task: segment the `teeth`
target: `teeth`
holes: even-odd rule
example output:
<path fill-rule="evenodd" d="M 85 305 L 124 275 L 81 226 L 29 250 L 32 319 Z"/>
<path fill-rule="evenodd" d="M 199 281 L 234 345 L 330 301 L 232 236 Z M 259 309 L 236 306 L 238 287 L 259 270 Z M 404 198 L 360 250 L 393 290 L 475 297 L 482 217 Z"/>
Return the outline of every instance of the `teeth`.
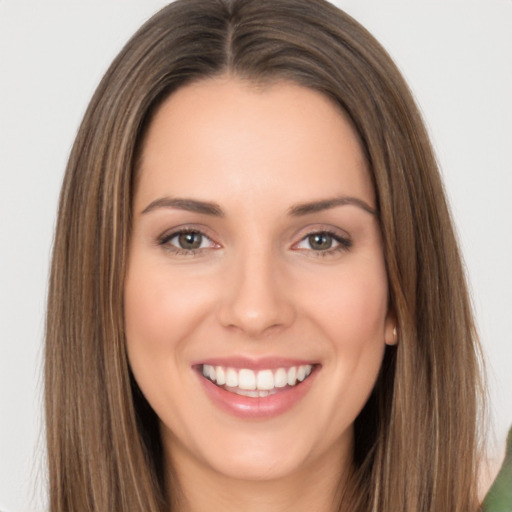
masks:
<path fill-rule="evenodd" d="M 237 372 L 233 369 L 232 368 L 228 368 L 226 372 L 226 386 L 231 387 L 238 387 L 238 376 Z"/>
<path fill-rule="evenodd" d="M 256 390 L 256 377 L 255 372 L 249 369 L 241 369 L 238 373 L 238 388 L 246 390 Z"/>
<path fill-rule="evenodd" d="M 265 397 L 275 393 L 275 391 L 255 390 L 243 390 L 239 388 L 232 388 L 234 389 L 229 389 L 230 391 L 242 396 L 246 396 L 254 398 L 260 397 Z"/>
<path fill-rule="evenodd" d="M 287 386 L 293 386 L 305 380 L 312 373 L 313 365 L 308 365 L 294 366 L 287 368 L 280 368 L 273 370 L 269 369 L 261 370 L 256 372 L 250 369 L 243 369 L 225 368 L 221 366 L 203 365 L 202 372 L 204 376 L 219 386 L 226 386 L 226 388 L 236 388 L 229 390 L 241 395 L 253 397 L 264 397 L 270 395 L 277 388 L 283 388 Z"/>
<path fill-rule="evenodd" d="M 274 383 L 275 387 L 280 388 L 284 387 L 288 384 L 288 380 L 287 371 L 283 368 L 279 368 L 276 372 L 274 376 Z"/>
<path fill-rule="evenodd" d="M 218 366 L 215 370 L 216 370 L 216 381 L 217 385 L 224 385 L 226 382 L 226 375 L 224 370 L 222 367 Z"/>
<path fill-rule="evenodd" d="M 271 370 L 264 370 L 258 372 L 257 377 L 257 386 L 258 390 L 272 390 L 274 387 L 274 378 L 273 374 Z"/>
<path fill-rule="evenodd" d="M 296 381 L 297 369 L 296 367 L 290 367 L 287 374 L 287 381 L 288 385 L 292 386 L 295 385 Z"/>

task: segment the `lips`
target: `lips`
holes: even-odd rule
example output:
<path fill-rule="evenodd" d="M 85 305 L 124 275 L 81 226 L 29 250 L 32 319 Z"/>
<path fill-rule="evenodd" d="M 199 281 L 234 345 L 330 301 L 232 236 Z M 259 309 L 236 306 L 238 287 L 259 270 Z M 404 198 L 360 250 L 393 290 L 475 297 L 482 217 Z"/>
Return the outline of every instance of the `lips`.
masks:
<path fill-rule="evenodd" d="M 257 362 L 238 360 L 232 361 L 210 361 L 193 366 L 197 371 L 204 389 L 214 404 L 224 410 L 239 417 L 250 419 L 267 418 L 281 414 L 287 411 L 303 398 L 309 390 L 320 365 L 311 362 L 302 362 L 293 364 L 289 361 L 282 360 L 262 361 Z"/>

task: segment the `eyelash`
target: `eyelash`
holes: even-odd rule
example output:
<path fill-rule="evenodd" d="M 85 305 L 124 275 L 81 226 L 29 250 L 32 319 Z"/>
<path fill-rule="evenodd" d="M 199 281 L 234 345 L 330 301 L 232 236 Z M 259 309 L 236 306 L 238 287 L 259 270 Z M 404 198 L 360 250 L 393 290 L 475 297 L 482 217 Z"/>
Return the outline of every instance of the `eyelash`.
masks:
<path fill-rule="evenodd" d="M 184 228 L 173 232 L 164 234 L 158 238 L 157 243 L 167 251 L 179 256 L 196 256 L 200 254 L 205 250 L 213 248 L 218 248 L 221 246 L 215 242 L 207 235 L 200 230 Z M 298 251 L 307 251 L 319 257 L 325 257 L 330 256 L 347 251 L 352 247 L 352 242 L 349 238 L 343 237 L 333 231 L 325 229 L 318 230 L 309 232 L 293 245 Z M 205 238 L 212 245 L 208 247 L 200 247 L 193 249 L 185 249 L 169 243 L 170 241 L 182 235 L 188 234 L 198 235 L 202 237 L 201 242 L 201 246 Z M 324 250 L 304 249 L 296 247 L 314 235 L 328 235 L 331 239 L 338 244 L 334 247 L 330 247 Z"/>

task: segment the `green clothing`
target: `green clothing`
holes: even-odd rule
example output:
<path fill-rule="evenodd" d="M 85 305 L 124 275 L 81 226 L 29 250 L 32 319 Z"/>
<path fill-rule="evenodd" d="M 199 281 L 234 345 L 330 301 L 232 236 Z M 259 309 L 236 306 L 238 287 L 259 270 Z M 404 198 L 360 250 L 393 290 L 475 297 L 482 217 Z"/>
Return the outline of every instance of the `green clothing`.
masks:
<path fill-rule="evenodd" d="M 506 455 L 502 466 L 495 480 L 486 496 L 482 505 L 483 512 L 512 512 L 512 428 L 508 432 L 507 440 Z"/>

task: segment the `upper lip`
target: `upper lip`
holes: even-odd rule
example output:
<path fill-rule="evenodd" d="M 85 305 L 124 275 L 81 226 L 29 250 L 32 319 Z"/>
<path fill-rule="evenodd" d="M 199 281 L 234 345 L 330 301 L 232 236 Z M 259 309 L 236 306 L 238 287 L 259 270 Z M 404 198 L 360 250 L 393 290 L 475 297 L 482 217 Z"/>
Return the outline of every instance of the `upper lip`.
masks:
<path fill-rule="evenodd" d="M 191 365 L 194 367 L 205 365 L 228 367 L 242 369 L 250 369 L 256 371 L 258 370 L 269 369 L 287 368 L 295 366 L 308 365 L 314 365 L 319 364 L 317 360 L 280 357 L 270 357 L 254 358 L 242 356 L 237 356 L 235 357 L 219 357 L 209 358 L 195 362 Z"/>

